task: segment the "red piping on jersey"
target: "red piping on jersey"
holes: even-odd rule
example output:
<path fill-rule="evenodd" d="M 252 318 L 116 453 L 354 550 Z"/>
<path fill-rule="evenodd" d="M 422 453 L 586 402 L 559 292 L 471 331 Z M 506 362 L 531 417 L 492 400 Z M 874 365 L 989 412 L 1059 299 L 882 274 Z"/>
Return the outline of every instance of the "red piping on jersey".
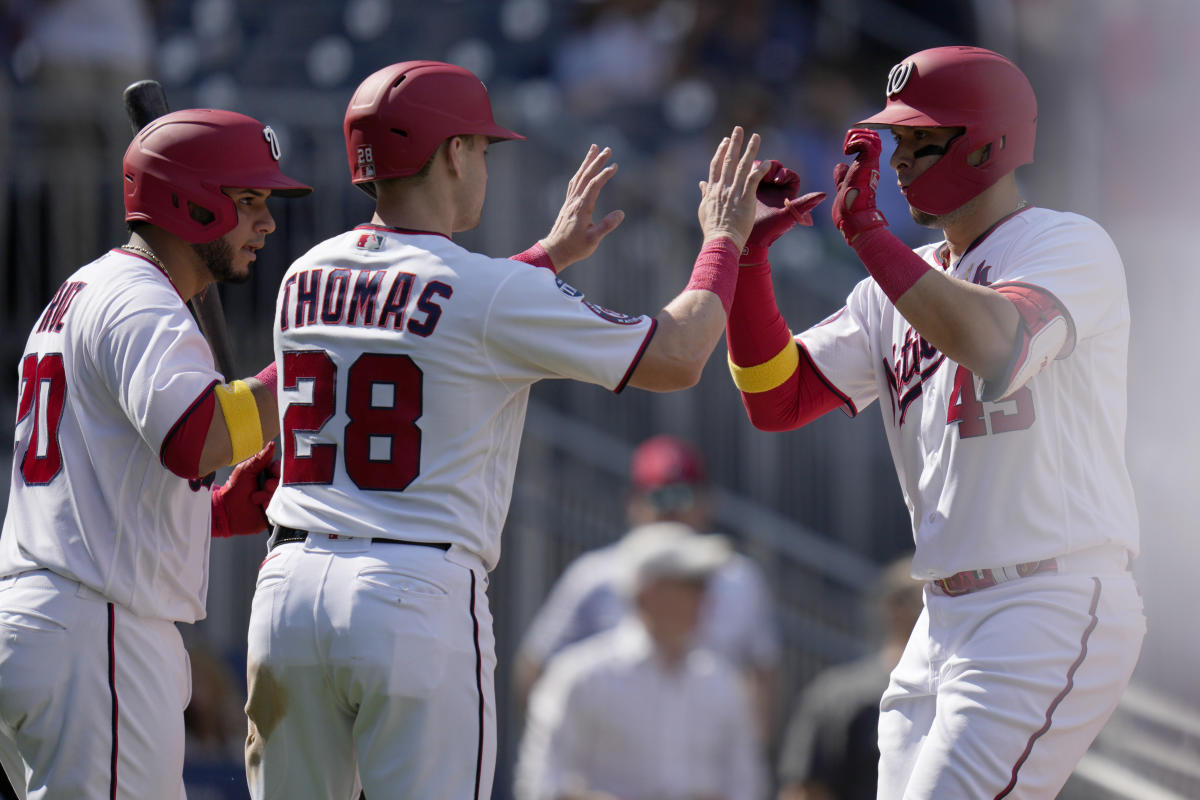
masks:
<path fill-rule="evenodd" d="M 409 235 L 430 235 L 439 236 L 451 241 L 451 236 L 438 232 L 378 225 L 371 223 L 364 223 L 355 227 L 354 230 L 364 230 L 383 231 Z"/>
<path fill-rule="evenodd" d="M 612 392 L 617 395 L 623 391 L 644 354 L 657 328 L 657 320 L 651 317 L 651 324 L 646 336 L 641 346 L 637 352 L 628 369 L 617 386 Z"/>
<path fill-rule="evenodd" d="M 1087 647 L 1090 636 L 1098 624 L 1097 609 L 1101 591 L 1101 581 L 1093 576 L 1094 589 L 1089 610 L 1090 622 L 1082 634 L 1079 654 L 1068 670 L 1065 686 L 1051 702 L 1045 714 L 1043 726 L 1030 737 L 1024 751 L 1012 768 L 1010 781 L 1004 789 L 996 795 L 994 800 L 1000 800 L 1008 796 L 1016 785 L 1019 770 L 1029 756 L 1035 743 L 1051 726 L 1053 713 L 1073 687 L 1074 676 L 1087 654 Z"/>
<path fill-rule="evenodd" d="M 475 800 L 480 800 L 480 795 L 484 742 L 484 729 L 486 716 L 485 699 L 483 691 L 482 666 L 482 656 L 479 638 L 479 622 L 476 613 L 476 579 L 474 570 L 470 570 L 471 584 L 470 612 L 472 617 L 474 646 L 476 659 L 476 684 L 479 700 L 478 708 L 479 714 L 478 721 L 479 727 L 474 796 Z"/>
<path fill-rule="evenodd" d="M 118 744 L 119 718 L 119 705 L 116 684 L 115 621 L 115 605 L 110 601 L 107 605 L 108 623 L 108 681 L 111 698 L 111 747 L 110 770 L 110 800 L 116 800 L 118 792 L 118 764 L 119 748 Z"/>
<path fill-rule="evenodd" d="M 166 277 L 172 288 L 182 301 L 186 302 L 171 278 L 159 265 L 147 258 L 141 255 L 122 248 L 112 248 L 109 252 L 132 257 L 142 260 L 146 263 L 154 267 L 156 273 L 160 274 Z"/>
<path fill-rule="evenodd" d="M 839 390 L 831 380 L 827 378 L 815 363 L 804 344 L 796 338 L 795 343 L 811 368 L 812 374 L 824 384 L 827 389 L 837 397 L 846 408 L 847 414 L 852 417 L 857 416 L 858 411 L 850 397 Z"/>

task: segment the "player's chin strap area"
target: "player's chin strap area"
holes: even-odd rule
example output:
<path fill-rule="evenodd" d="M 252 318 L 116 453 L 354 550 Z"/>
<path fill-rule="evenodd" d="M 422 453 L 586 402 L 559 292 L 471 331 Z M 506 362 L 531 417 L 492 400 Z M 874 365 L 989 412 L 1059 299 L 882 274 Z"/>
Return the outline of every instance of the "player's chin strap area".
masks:
<path fill-rule="evenodd" d="M 310 535 L 327 540 L 362 539 L 366 537 L 356 537 L 337 534 L 314 533 L 306 530 L 277 525 L 273 525 L 271 534 L 268 540 L 267 547 L 268 552 L 272 551 L 281 545 L 289 543 L 306 542 Z M 431 547 L 445 551 L 450 550 L 451 544 L 443 542 L 427 542 L 407 540 L 385 537 L 372 537 L 369 542 L 380 544 L 395 544 Z"/>
<path fill-rule="evenodd" d="M 931 581 L 930 585 L 935 593 L 954 597 L 974 592 L 1017 579 L 1044 574 L 1084 574 L 1097 576 L 1121 574 L 1130 570 L 1132 555 L 1126 548 L 1116 545 L 1102 545 L 1062 556 L 1031 562 L 1025 562 L 1011 566 L 962 571 L 948 577 Z"/>

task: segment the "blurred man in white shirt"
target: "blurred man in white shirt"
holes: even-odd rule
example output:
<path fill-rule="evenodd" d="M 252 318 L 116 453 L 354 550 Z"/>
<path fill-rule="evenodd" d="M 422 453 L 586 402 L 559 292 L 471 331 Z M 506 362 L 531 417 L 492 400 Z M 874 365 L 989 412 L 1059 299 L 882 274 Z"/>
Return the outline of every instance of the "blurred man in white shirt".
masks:
<path fill-rule="evenodd" d="M 707 580 L 732 555 L 727 541 L 721 536 L 696 534 L 680 523 L 656 523 L 644 527 L 621 552 L 626 568 L 622 588 L 629 593 L 634 612 L 614 628 L 570 646 L 552 658 L 531 692 L 526 729 L 519 755 L 516 786 L 518 800 L 651 800 L 752 800 L 763 796 L 766 770 L 755 732 L 752 706 L 735 668 L 716 653 L 695 646 Z"/>

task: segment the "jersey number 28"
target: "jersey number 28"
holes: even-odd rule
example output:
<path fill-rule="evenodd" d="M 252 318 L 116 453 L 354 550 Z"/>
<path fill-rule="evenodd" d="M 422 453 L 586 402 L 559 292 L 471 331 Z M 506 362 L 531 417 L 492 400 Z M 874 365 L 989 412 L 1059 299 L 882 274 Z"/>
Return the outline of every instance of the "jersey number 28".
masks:
<path fill-rule="evenodd" d="M 349 367 L 346 383 L 345 411 L 348 421 L 340 438 L 347 475 L 359 489 L 401 491 L 418 476 L 420 465 L 421 429 L 415 424 L 422 414 L 422 370 L 406 355 L 363 353 Z M 339 444 L 327 442 L 313 443 L 307 456 L 297 454 L 297 434 L 320 432 L 337 411 L 337 365 L 324 350 L 283 352 L 282 389 L 296 389 L 300 382 L 311 382 L 311 403 L 290 402 L 282 421 L 283 466 L 282 479 L 285 485 L 333 483 Z"/>

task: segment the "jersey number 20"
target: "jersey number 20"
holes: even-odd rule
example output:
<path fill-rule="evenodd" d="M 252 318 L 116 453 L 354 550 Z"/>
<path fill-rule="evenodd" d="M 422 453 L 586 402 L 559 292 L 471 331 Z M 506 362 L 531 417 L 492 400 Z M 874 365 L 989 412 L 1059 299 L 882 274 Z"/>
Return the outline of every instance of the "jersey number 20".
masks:
<path fill-rule="evenodd" d="M 349 367 L 346 383 L 345 412 L 349 420 L 340 438 L 346 473 L 359 489 L 400 491 L 407 487 L 420 472 L 421 429 L 415 424 L 422 414 L 422 370 L 406 355 L 364 353 Z M 284 352 L 282 389 L 296 389 L 301 381 L 312 383 L 311 403 L 290 402 L 282 421 L 283 466 L 282 475 L 284 485 L 333 483 L 339 444 L 326 442 L 311 444 L 309 456 L 297 455 L 297 434 L 320 432 L 337 411 L 337 366 L 324 350 Z"/>
<path fill-rule="evenodd" d="M 64 363 L 61 354 L 53 353 L 39 359 L 33 353 L 24 357 L 21 367 L 21 392 L 19 397 L 17 418 L 18 422 L 33 412 L 33 422 L 30 438 L 21 462 L 21 471 L 27 485 L 44 485 L 50 483 L 61 469 L 62 459 L 58 438 L 59 428 L 65 404 L 66 382 Z"/>

